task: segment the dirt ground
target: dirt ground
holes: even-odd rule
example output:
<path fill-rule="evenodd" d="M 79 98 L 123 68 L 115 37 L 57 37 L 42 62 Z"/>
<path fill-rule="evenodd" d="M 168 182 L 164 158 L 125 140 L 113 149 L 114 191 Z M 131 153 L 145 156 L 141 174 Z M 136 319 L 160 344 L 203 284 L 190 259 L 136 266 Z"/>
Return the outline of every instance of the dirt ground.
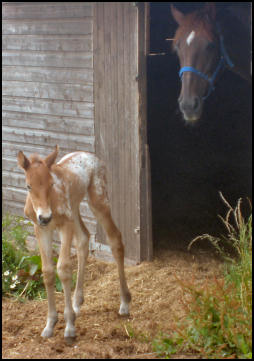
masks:
<path fill-rule="evenodd" d="M 72 344 L 67 344 L 64 339 L 64 319 L 63 315 L 64 303 L 63 294 L 56 292 L 57 308 L 59 315 L 59 320 L 55 328 L 54 336 L 49 339 L 44 339 L 39 335 L 45 325 L 47 310 L 47 300 L 28 301 L 21 303 L 12 299 L 4 298 L 2 304 L 2 359 L 26 359 L 111 358 L 134 358 L 148 359 L 156 358 L 150 341 L 162 331 L 168 334 L 172 330 L 176 317 L 185 317 L 184 308 L 181 302 L 184 296 L 176 277 L 185 281 L 195 277 L 196 282 L 205 282 L 205 278 L 212 280 L 214 273 L 218 274 L 221 263 L 207 252 L 198 250 L 194 253 L 179 251 L 161 250 L 155 257 L 152 262 L 145 262 L 135 266 L 126 266 L 128 284 L 132 294 L 132 302 L 129 317 L 122 317 L 118 316 L 119 302 L 119 293 L 117 272 L 115 264 L 103 262 L 90 256 L 88 260 L 85 284 L 85 301 L 82 307 L 81 313 L 76 322 L 77 337 Z M 202 355 L 175 355 L 174 358 L 202 358 Z"/>

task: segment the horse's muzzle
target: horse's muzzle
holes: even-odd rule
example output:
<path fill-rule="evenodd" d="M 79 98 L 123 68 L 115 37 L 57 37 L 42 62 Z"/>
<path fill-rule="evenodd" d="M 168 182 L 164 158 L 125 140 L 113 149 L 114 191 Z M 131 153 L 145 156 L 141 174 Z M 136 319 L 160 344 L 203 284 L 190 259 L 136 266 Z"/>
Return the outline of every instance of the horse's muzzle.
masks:
<path fill-rule="evenodd" d="M 192 123 L 200 119 L 202 112 L 202 108 L 203 102 L 201 98 L 197 96 L 193 96 L 193 97 L 186 98 L 180 97 L 178 101 L 179 103 L 179 107 L 183 115 L 185 120 L 188 122 L 192 122 Z"/>

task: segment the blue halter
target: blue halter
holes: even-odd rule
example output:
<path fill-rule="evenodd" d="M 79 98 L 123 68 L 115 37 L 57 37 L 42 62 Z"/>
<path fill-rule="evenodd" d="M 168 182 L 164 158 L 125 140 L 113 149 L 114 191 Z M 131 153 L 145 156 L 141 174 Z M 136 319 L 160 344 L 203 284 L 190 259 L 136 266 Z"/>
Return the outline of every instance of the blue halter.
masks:
<path fill-rule="evenodd" d="M 204 100 L 208 97 L 215 88 L 214 83 L 217 76 L 220 70 L 228 65 L 231 69 L 234 65 L 227 53 L 224 44 L 223 37 L 221 34 L 220 29 L 218 24 L 217 23 L 217 28 L 219 35 L 221 56 L 218 64 L 212 76 L 210 77 L 207 75 L 198 70 L 193 67 L 189 66 L 182 67 L 179 72 L 179 75 L 181 79 L 184 72 L 192 72 L 209 82 L 210 86 L 207 95 L 201 98 Z"/>

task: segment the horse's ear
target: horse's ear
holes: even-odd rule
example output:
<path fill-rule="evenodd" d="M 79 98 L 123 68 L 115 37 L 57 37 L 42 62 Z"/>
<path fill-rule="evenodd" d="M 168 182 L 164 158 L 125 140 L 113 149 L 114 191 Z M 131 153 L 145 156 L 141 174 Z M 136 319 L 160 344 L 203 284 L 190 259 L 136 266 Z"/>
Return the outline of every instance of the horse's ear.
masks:
<path fill-rule="evenodd" d="M 206 14 L 210 20 L 215 21 L 216 15 L 216 4 L 213 2 L 207 2 L 205 5 L 204 10 Z"/>
<path fill-rule="evenodd" d="M 30 164 L 30 162 L 26 156 L 24 155 L 22 151 L 19 151 L 17 158 L 19 167 L 25 170 L 25 171 L 29 168 Z"/>
<path fill-rule="evenodd" d="M 45 162 L 49 169 L 55 161 L 57 157 L 59 148 L 57 144 L 55 147 L 55 150 L 49 155 L 44 159 Z"/>
<path fill-rule="evenodd" d="M 171 4 L 171 13 L 176 22 L 180 25 L 183 22 L 185 15 L 179 11 L 179 10 L 175 8 L 173 4 Z"/>

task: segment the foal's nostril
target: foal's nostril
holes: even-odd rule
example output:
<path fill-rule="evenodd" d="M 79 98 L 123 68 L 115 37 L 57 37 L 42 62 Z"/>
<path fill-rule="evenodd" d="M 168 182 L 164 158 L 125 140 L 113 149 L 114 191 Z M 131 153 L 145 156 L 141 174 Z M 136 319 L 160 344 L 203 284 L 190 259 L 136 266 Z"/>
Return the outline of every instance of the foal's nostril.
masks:
<path fill-rule="evenodd" d="M 52 217 L 52 215 L 49 217 L 44 217 L 41 215 L 38 216 L 38 217 L 40 224 L 45 225 L 49 223 Z"/>

